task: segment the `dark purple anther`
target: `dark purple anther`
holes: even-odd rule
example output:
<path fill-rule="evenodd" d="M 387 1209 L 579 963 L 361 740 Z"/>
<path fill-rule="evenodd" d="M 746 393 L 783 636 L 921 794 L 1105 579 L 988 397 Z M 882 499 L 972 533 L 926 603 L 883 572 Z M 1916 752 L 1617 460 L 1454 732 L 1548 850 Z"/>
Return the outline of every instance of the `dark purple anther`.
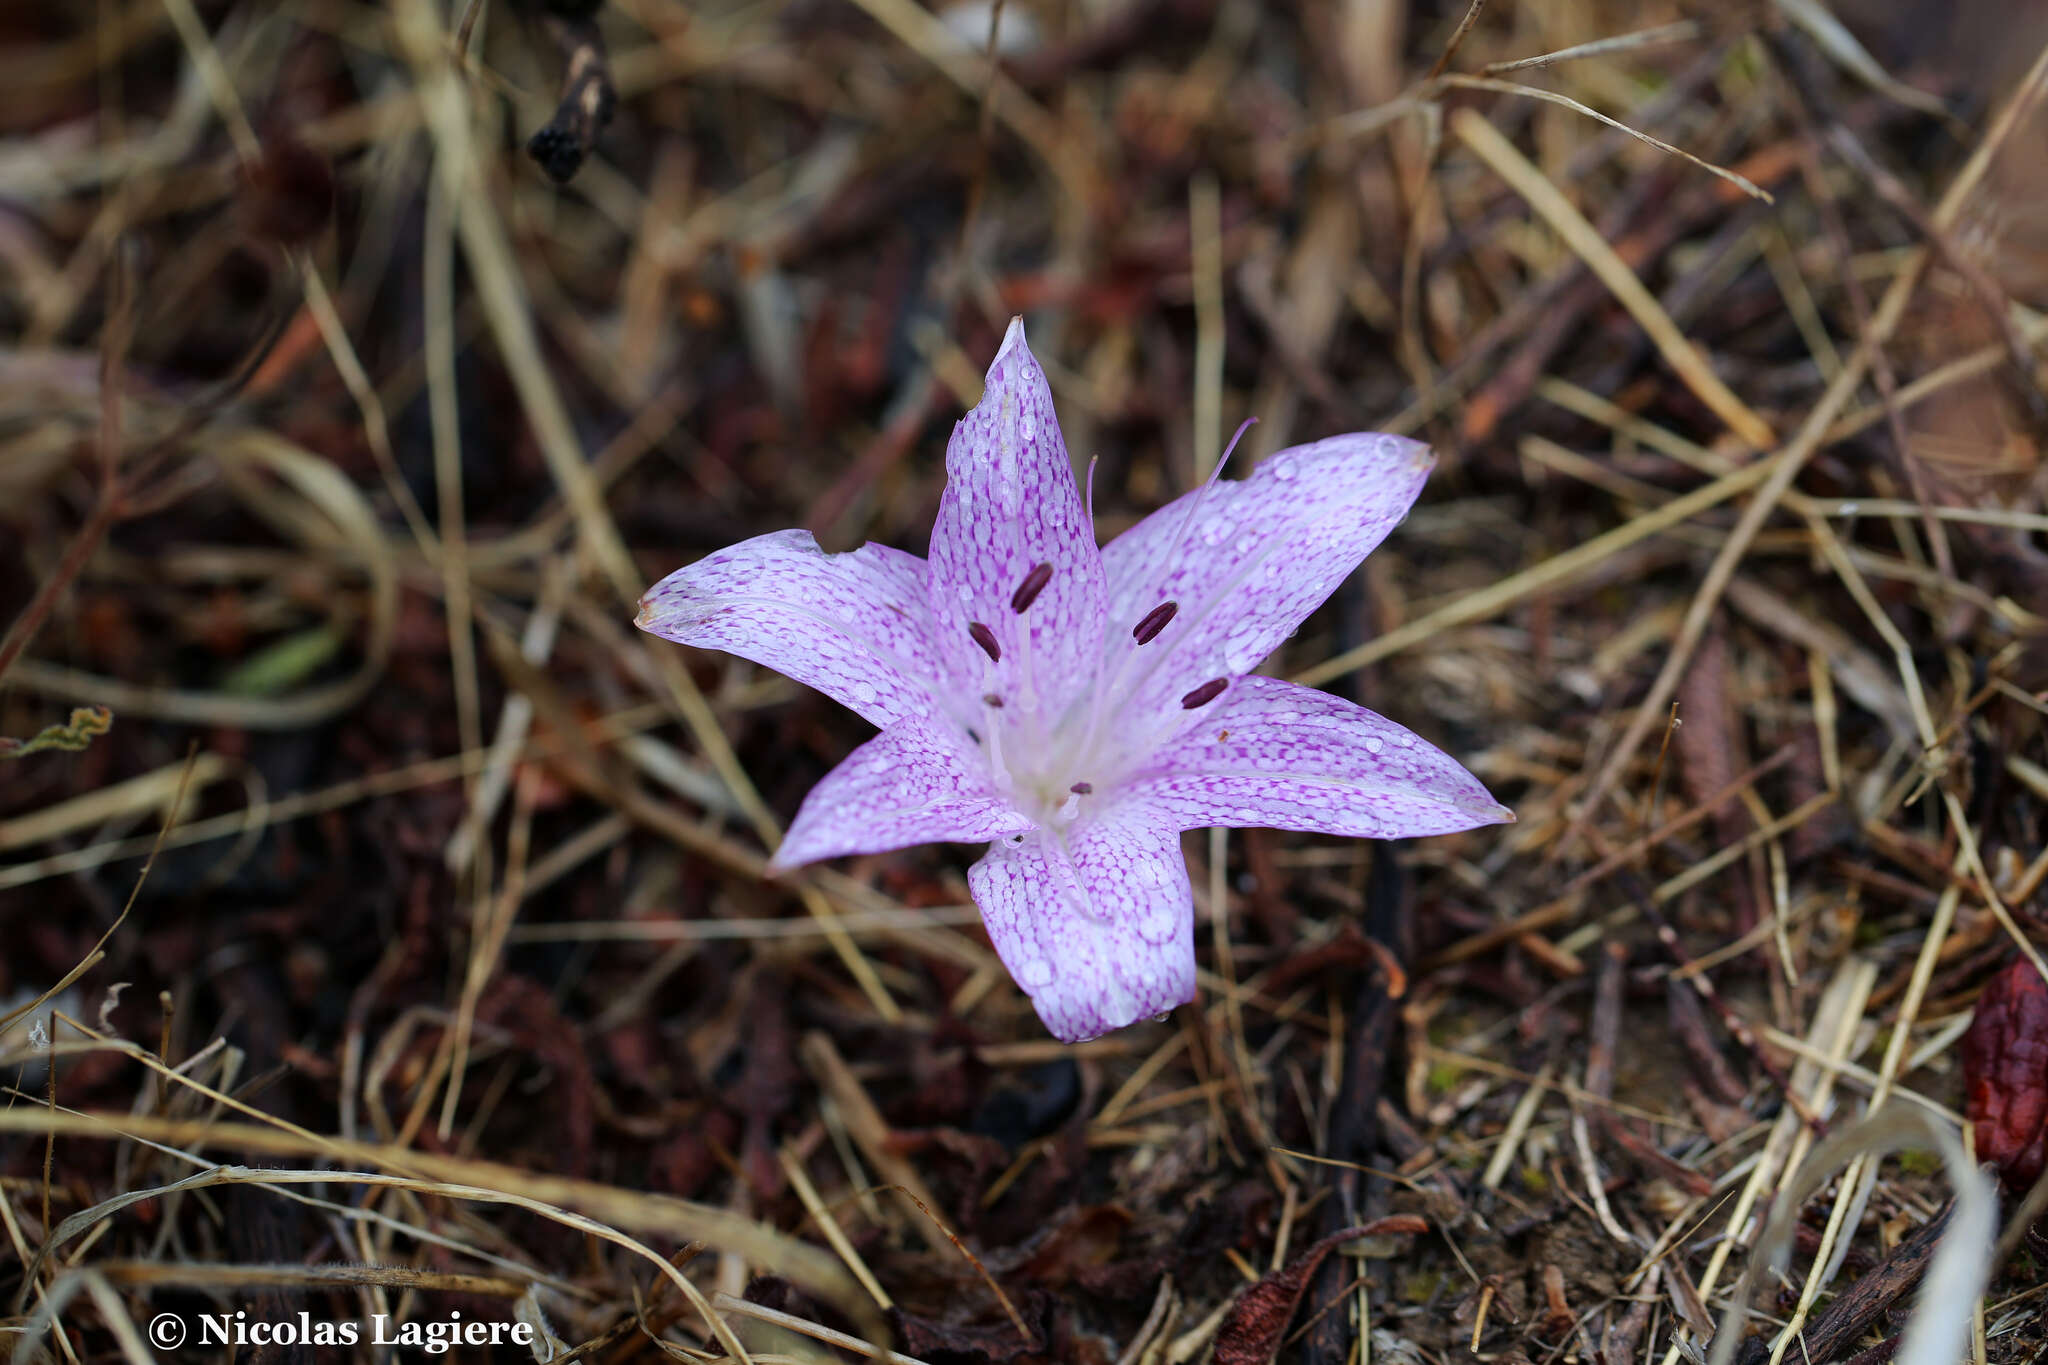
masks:
<path fill-rule="evenodd" d="M 1221 694 L 1228 685 L 1228 679 L 1219 677 L 1204 683 L 1183 696 L 1180 703 L 1183 709 L 1195 709 L 1207 704 Z"/>
<path fill-rule="evenodd" d="M 988 656 L 994 662 L 1001 662 L 1001 649 L 991 629 L 985 624 L 978 622 L 971 622 L 969 626 L 969 634 L 974 641 Z"/>
<path fill-rule="evenodd" d="M 1177 602 L 1169 600 L 1158 605 L 1134 626 L 1133 635 L 1137 644 L 1143 646 L 1158 636 L 1177 613 Z"/>
<path fill-rule="evenodd" d="M 1050 563 L 1041 562 L 1032 569 L 1014 593 L 1010 603 L 1013 612 L 1021 614 L 1030 607 L 1050 580 L 1053 570 Z"/>
<path fill-rule="evenodd" d="M 982 699 L 985 705 L 993 709 L 1001 709 L 1005 706 L 1003 699 L 999 694 L 993 693 L 984 694 Z"/>
<path fill-rule="evenodd" d="M 1069 790 L 1074 794 L 1084 796 L 1091 794 L 1094 790 L 1092 784 L 1085 781 L 1073 783 Z"/>

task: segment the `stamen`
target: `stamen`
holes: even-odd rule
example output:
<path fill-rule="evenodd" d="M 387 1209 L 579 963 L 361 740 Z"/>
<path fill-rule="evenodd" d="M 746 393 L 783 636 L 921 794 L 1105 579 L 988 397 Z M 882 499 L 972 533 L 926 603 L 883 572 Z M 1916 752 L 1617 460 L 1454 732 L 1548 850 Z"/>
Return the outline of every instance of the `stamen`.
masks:
<path fill-rule="evenodd" d="M 1106 703 L 1113 712 L 1121 703 L 1121 699 L 1139 690 L 1165 659 L 1156 654 L 1129 688 L 1122 686 L 1132 660 L 1137 657 L 1134 651 L 1123 651 L 1108 670 L 1108 681 L 1095 686 L 1087 724 L 1079 730 L 1080 741 L 1067 747 L 1067 755 L 1088 750 L 1104 722 Z M 1219 482 L 1225 466 L 1246 431 L 1258 420 L 1250 416 L 1240 424 L 1227 447 L 1192 498 L 1158 563 L 1169 568 L 1168 576 L 1153 587 L 1162 594 L 1170 584 L 1174 564 L 1210 490 Z M 1146 623 L 1141 621 L 1133 632 L 1136 645 L 1143 646 L 1173 619 L 1170 614 L 1162 618 L 1151 635 L 1141 634 Z M 1183 706 L 1191 709 L 1212 699 L 1216 693 L 1198 689 L 1188 697 L 1200 696 L 1196 701 L 1183 700 Z M 1102 639 L 1103 654 L 1098 657 L 1098 670 L 1106 665 L 1112 637 L 1105 633 Z M 1092 468 L 1090 464 L 1089 506 L 1092 530 Z M 1120 700 L 1109 705 L 1112 694 Z"/>
<path fill-rule="evenodd" d="M 1177 602 L 1170 600 L 1158 605 L 1135 625 L 1132 633 L 1137 644 L 1143 646 L 1158 636 L 1174 617 L 1178 609 Z"/>
<path fill-rule="evenodd" d="M 1180 703 L 1183 709 L 1196 709 L 1212 701 L 1226 689 L 1230 680 L 1220 677 L 1204 683 L 1183 696 Z"/>
<path fill-rule="evenodd" d="M 1219 459 L 1218 468 L 1227 461 L 1244 434 L 1251 426 L 1256 424 L 1259 419 L 1255 416 L 1249 416 L 1239 425 L 1225 451 Z"/>
<path fill-rule="evenodd" d="M 1084 796 L 1091 794 L 1094 790 L 1092 784 L 1085 781 L 1073 783 L 1069 790 L 1074 794 Z"/>
<path fill-rule="evenodd" d="M 984 694 L 982 699 L 984 704 L 994 709 L 1002 709 L 1004 705 L 1004 700 L 999 694 L 993 693 Z"/>
<path fill-rule="evenodd" d="M 1020 614 L 1027 611 L 1052 578 L 1053 569 L 1051 563 L 1041 562 L 1032 569 L 1014 593 L 1010 603 L 1013 612 Z"/>
<path fill-rule="evenodd" d="M 1001 662 L 1002 650 L 991 629 L 985 624 L 978 622 L 969 622 L 969 634 L 974 641 L 988 656 L 992 662 Z"/>
<path fill-rule="evenodd" d="M 1248 417 L 1240 425 L 1220 458 L 1193 497 L 1164 555 L 1159 562 L 1169 566 L 1175 563 L 1177 555 L 1188 534 L 1209 491 L 1218 483 L 1230 457 L 1246 430 L 1257 422 L 1257 417 Z"/>

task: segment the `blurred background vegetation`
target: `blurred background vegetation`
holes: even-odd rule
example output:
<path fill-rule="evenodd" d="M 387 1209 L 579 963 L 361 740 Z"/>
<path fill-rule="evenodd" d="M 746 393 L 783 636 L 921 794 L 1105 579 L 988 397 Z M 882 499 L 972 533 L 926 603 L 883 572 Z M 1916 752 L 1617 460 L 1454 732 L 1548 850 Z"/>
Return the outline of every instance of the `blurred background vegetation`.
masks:
<path fill-rule="evenodd" d="M 1744 1358 L 1889 1359 L 1951 1186 L 1927 1153 L 1856 1164 L 1804 1211 L 1788 1278 L 1736 1294 L 1773 1192 L 1827 1131 L 1889 1100 L 1969 1136 L 2018 1200 L 2037 1184 L 2048 1104 L 2048 991 L 2038 976 L 2048 786 L 2043 334 L 2048 328 L 2048 7 L 2035 3 L 1256 0 L 282 0 L 17 0 L 0 12 L 0 909 L 0 1288 L 8 1340 L 70 1359 L 140 1358 L 136 1325 L 160 1311 L 526 1320 L 581 1356 L 829 1358 L 817 1325 L 931 1361 L 1696 1359 L 1731 1294 L 1762 1315 Z M 1204 989 L 1172 1018 L 1073 1049 L 1050 1042 L 980 934 L 957 851 L 930 847 L 767 881 L 764 854 L 810 785 L 865 735 L 858 720 L 776 675 L 639 636 L 630 619 L 647 583 L 732 540 L 789 526 L 921 552 L 942 485 L 944 442 L 1012 314 L 1026 315 L 1107 536 L 1190 486 L 1242 417 L 1260 418 L 1237 459 L 1359 428 L 1417 434 L 1441 455 L 1424 504 L 1271 665 L 1380 709 L 1470 763 L 1520 823 L 1397 848 L 1254 831 L 1191 837 Z M 1974 1329 L 1978 1359 L 2038 1360 L 2048 1297 L 2019 1216 Z"/>

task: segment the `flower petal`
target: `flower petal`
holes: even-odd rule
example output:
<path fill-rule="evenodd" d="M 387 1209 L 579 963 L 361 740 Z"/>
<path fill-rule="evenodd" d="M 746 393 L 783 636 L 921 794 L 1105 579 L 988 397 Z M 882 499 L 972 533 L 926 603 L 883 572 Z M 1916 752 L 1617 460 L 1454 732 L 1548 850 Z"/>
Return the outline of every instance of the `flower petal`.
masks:
<path fill-rule="evenodd" d="M 956 426 L 947 450 L 947 484 L 930 541 L 930 602 L 939 632 L 936 642 L 957 693 L 973 698 L 994 692 L 1028 718 L 1056 718 L 1090 682 L 1101 636 L 1106 593 L 1100 552 L 1079 493 L 1044 374 L 1028 349 L 1021 320 L 1014 320 L 990 369 L 983 398 Z M 1036 594 L 1019 595 L 1041 564 L 1051 568 Z M 975 625 L 984 626 L 994 648 L 975 642 Z M 1022 612 L 1013 603 L 1029 599 Z"/>
<path fill-rule="evenodd" d="M 1369 838 L 1415 837 L 1453 832 L 1515 818 L 1460 764 L 1402 727 L 1338 697 L 1280 680 L 1254 675 L 1240 679 L 1114 793 L 1115 800 L 1142 802 L 1182 829 L 1222 826 L 1270 828 Z"/>
<path fill-rule="evenodd" d="M 857 748 L 810 791 L 770 866 L 782 870 L 830 857 L 889 851 L 927 842 L 980 842 L 1028 831 L 1033 822 L 1010 806 L 992 784 L 986 761 L 948 721 L 911 715 Z"/>
<path fill-rule="evenodd" d="M 1392 435 L 1360 433 L 1335 437 L 1273 454 L 1243 481 L 1220 480 L 1206 491 L 1186 494 L 1118 537 L 1102 552 L 1112 592 L 1106 641 L 1111 652 L 1130 647 L 1130 630 L 1165 600 L 1178 603 L 1171 622 L 1124 664 L 1125 707 L 1172 711 L 1181 697 L 1211 678 L 1246 675 L 1303 622 L 1404 517 L 1424 484 L 1434 460 L 1427 445 Z"/>
<path fill-rule="evenodd" d="M 1061 836 L 1041 829 L 997 842 L 969 871 L 969 883 L 994 947 L 1051 1032 L 1065 1042 L 1083 1041 L 1167 1011 L 1195 996 L 1192 897 L 1178 834 L 1135 807 L 1076 823 Z"/>
<path fill-rule="evenodd" d="M 938 710 L 934 692 L 942 673 L 930 643 L 933 631 L 923 560 L 886 546 L 869 544 L 844 554 L 825 554 L 808 531 L 792 530 L 761 536 L 721 550 L 666 577 L 643 597 L 637 625 L 655 634 L 681 643 L 723 650 L 745 657 L 822 691 L 878 726 Z"/>

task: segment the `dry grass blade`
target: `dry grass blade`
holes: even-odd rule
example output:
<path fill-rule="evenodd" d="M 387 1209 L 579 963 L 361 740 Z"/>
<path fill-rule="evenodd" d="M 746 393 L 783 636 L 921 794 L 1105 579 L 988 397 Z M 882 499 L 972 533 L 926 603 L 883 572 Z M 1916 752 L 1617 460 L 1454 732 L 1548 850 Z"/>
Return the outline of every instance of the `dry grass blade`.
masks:
<path fill-rule="evenodd" d="M 1748 1300 L 1767 1268 L 1776 1264 L 1789 1244 L 1802 1203 L 1852 1161 L 1927 1142 L 1939 1152 L 1955 1192 L 1955 1208 L 1923 1284 L 1896 1358 L 1903 1365 L 1945 1365 L 1962 1355 L 1991 1265 L 1992 1244 L 1997 1231 L 1997 1195 L 1951 1130 L 1920 1111 L 1894 1108 L 1873 1113 L 1816 1148 L 1781 1192 L 1751 1259 L 1751 1268 L 1735 1292 L 1708 1357 L 1708 1365 L 1730 1365 Z"/>
<path fill-rule="evenodd" d="M 1451 130 L 1530 204 L 1610 290 L 1649 335 L 1661 355 L 1688 387 L 1748 445 L 1761 452 L 1776 443 L 1773 428 L 1728 388 L 1632 270 L 1548 178 L 1477 112 L 1462 108 L 1451 115 Z M 1762 193 L 1744 181 L 1750 192 Z"/>
<path fill-rule="evenodd" d="M 651 0 L 265 5 L 258 0 L 24 0 L 0 29 L 0 1074 L 0 1294 L 17 1360 L 146 1361 L 156 1318 L 201 1310 L 250 1324 L 530 1325 L 538 1361 L 1115 1358 L 1119 1364 L 1705 1361 L 1730 1302 L 1780 1311 L 1736 1346 L 1736 1365 L 1839 1362 L 2028 1361 L 2048 1345 L 2016 1212 L 1978 1290 L 1931 1134 L 1972 1132 L 2013 1195 L 2048 1200 L 1997 1115 L 2032 1092 L 1985 1059 L 2040 943 L 2048 816 L 2048 407 L 2048 199 L 2048 16 L 1837 0 L 1642 9 L 1610 0 L 1351 0 L 1323 9 L 1222 0 L 868 0 L 818 11 Z M 971 899 L 973 848 L 889 848 L 770 877 L 785 824 L 873 729 L 824 694 L 737 654 L 681 648 L 634 629 L 641 594 L 667 572 L 788 527 L 915 576 L 960 453 L 949 438 L 1017 314 L 1047 373 L 1093 535 L 1106 546 L 1214 468 L 1240 420 L 1253 459 L 1369 427 L 1421 439 L 1439 458 L 1417 502 L 1322 605 L 1289 596 L 1284 669 L 1410 731 L 1372 752 L 1393 781 L 1440 749 L 1517 818 L 1378 845 L 1315 834 L 1328 812 L 1182 840 L 1193 932 L 1128 938 L 1086 966 L 1126 987 L 1173 952 L 1189 1005 L 1082 1045 L 1051 1039 Z M 1317 540 L 1222 577 L 1202 619 L 1342 569 Z M 1288 478 L 1265 466 L 1212 492 L 1188 534 L 1226 560 L 1230 517 Z M 1220 723 L 1213 744 L 1263 770 L 1306 757 Z M 871 625 L 853 601 L 759 618 L 824 633 Z M 1900 1157 L 1828 1142 L 1871 1111 L 1886 1125 Z M 1154 742 L 1128 724 L 1096 754 L 1107 774 Z M 1846 1158 L 1833 1192 L 1796 1211 L 1794 1182 Z M 1302 1257 L 1370 1224 L 1416 1237 Z M 1025 742 L 1000 775 L 1028 803 L 1038 756 Z M 1756 1238 L 1806 1220 L 1782 1274 Z M 1372 495 L 1291 482 L 1311 511 Z M 1935 1312 L 1908 1308 L 1938 1250 Z M 1131 586 L 1107 549 L 1113 618 Z"/>
<path fill-rule="evenodd" d="M 1667 154 L 1679 157 L 1733 185 L 1749 196 L 1766 203 L 1775 203 L 1772 195 L 1741 174 L 1706 161 L 1682 149 L 1629 126 L 1565 95 L 1518 83 L 1488 77 L 1451 74 L 1440 78 L 1447 86 L 1532 98 L 1560 106 L 1622 132 Z"/>
<path fill-rule="evenodd" d="M 925 1365 L 915 1358 L 877 1347 L 871 1343 L 785 1312 L 721 1293 L 714 1297 L 714 1307 L 722 1311 L 735 1313 L 790 1330 L 854 1353 L 864 1358 L 881 1361 L 886 1365 Z M 767 1360 L 766 1356 L 755 1356 L 756 1360 Z"/>
<path fill-rule="evenodd" d="M 473 1161 L 245 1124 L 158 1118 L 142 1115 L 71 1114 L 13 1110 L 0 1112 L 0 1131 L 119 1140 L 147 1139 L 183 1145 L 199 1144 L 273 1157 L 313 1155 L 386 1167 L 387 1171 L 294 1170 L 272 1167 L 215 1167 L 158 1189 L 132 1191 L 75 1214 L 57 1226 L 39 1254 L 41 1258 L 112 1214 L 156 1195 L 215 1184 L 361 1184 L 515 1207 L 618 1245 L 649 1261 L 694 1304 L 701 1305 L 715 1331 L 720 1324 L 699 1291 L 658 1254 L 620 1229 L 656 1232 L 730 1248 L 830 1297 L 876 1338 L 887 1339 L 887 1329 L 852 1280 L 830 1257 L 729 1213 L 674 1199 Z"/>
<path fill-rule="evenodd" d="M 1643 49 L 1663 44 L 1694 41 L 1701 36 L 1702 28 L 1696 20 L 1686 19 L 1627 34 L 1594 40 L 1534 56 L 1486 64 L 1481 75 L 1496 76 L 1515 71 L 1555 65 L 1575 60 Z"/>

